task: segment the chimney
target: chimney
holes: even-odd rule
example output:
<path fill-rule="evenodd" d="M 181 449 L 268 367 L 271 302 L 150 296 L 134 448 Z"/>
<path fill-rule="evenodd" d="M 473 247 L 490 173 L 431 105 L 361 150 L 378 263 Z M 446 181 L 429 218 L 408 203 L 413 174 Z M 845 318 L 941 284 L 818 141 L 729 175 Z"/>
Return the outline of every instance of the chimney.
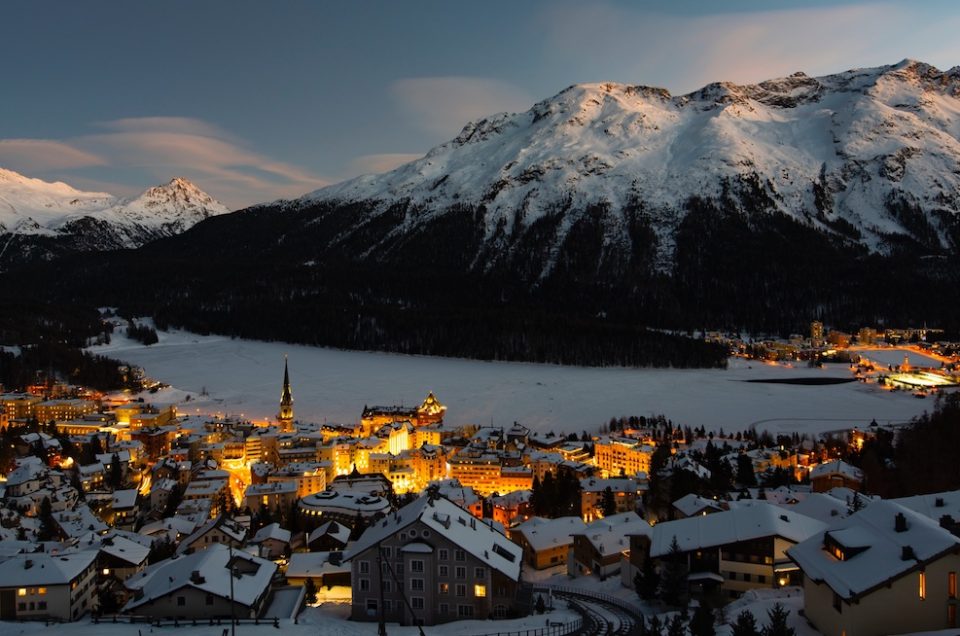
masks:
<path fill-rule="evenodd" d="M 912 546 L 904 545 L 902 548 L 901 559 L 905 561 L 906 560 L 916 560 L 917 558 L 913 549 Z"/>
<path fill-rule="evenodd" d="M 24 563 L 24 569 L 28 569 L 32 568 L 33 564 L 33 560 L 27 559 Z"/>
<path fill-rule="evenodd" d="M 190 577 L 191 582 L 198 584 L 201 584 L 205 582 L 205 578 L 202 576 L 198 570 L 193 570 Z"/>
<path fill-rule="evenodd" d="M 902 513 L 897 513 L 895 516 L 895 531 L 899 533 L 900 532 L 904 532 L 908 530 L 906 516 Z"/>
<path fill-rule="evenodd" d="M 944 499 L 941 497 L 939 497 L 935 499 L 935 507 L 944 507 L 945 505 Z"/>

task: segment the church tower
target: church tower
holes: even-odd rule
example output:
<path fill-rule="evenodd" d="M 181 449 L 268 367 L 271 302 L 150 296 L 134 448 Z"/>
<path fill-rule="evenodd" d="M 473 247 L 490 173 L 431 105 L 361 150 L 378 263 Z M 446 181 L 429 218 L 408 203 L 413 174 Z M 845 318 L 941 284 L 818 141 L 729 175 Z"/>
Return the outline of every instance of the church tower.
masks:
<path fill-rule="evenodd" d="M 293 406 L 293 400 L 290 385 L 288 368 L 286 355 L 285 358 L 285 363 L 283 385 L 280 404 L 280 409 L 277 418 L 282 427 L 286 428 L 291 426 L 294 417 Z"/>

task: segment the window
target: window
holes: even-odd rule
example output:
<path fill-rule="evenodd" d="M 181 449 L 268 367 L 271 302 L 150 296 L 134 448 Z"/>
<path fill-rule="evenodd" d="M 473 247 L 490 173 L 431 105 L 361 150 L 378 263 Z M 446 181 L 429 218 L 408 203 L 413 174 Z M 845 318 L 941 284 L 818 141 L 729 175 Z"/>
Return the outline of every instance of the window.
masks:
<path fill-rule="evenodd" d="M 368 612 L 376 612 L 378 608 L 378 601 L 375 599 L 367 599 L 366 604 L 366 608 Z"/>
<path fill-rule="evenodd" d="M 474 587 L 474 596 L 477 598 L 485 598 L 487 594 L 486 586 L 481 584 L 475 584 Z"/>
<path fill-rule="evenodd" d="M 475 572 L 474 577 L 480 579 L 481 579 L 485 578 L 486 574 L 486 572 L 485 568 L 481 567 L 477 567 L 476 569 L 475 567 Z"/>
<path fill-rule="evenodd" d="M 949 628 L 955 628 L 957 625 L 957 607 L 954 603 L 947 606 L 948 616 L 947 620 Z"/>
<path fill-rule="evenodd" d="M 360 566 L 360 573 L 363 574 L 369 574 L 370 570 L 370 563 L 367 561 L 360 561 L 359 568 Z"/>
<path fill-rule="evenodd" d="M 440 549 L 439 552 L 439 560 L 444 561 L 449 560 L 449 553 L 447 549 Z"/>
<path fill-rule="evenodd" d="M 186 600 L 184 596 L 178 596 L 177 599 L 177 605 L 180 606 L 185 606 L 186 602 Z"/>
<path fill-rule="evenodd" d="M 458 605 L 458 617 L 463 618 L 468 618 L 473 616 L 473 606 L 469 605 Z"/>
<path fill-rule="evenodd" d="M 424 538 L 428 538 L 431 534 L 429 529 L 424 529 L 422 533 L 422 535 Z"/>
<path fill-rule="evenodd" d="M 369 591 L 370 587 L 370 583 L 368 579 L 360 579 L 359 583 L 360 589 L 360 591 L 364 592 Z"/>
<path fill-rule="evenodd" d="M 743 576 L 743 580 L 746 582 L 750 582 L 751 580 L 751 576 L 749 573 L 745 573 Z"/>
<path fill-rule="evenodd" d="M 414 610 L 420 610 L 424 609 L 424 597 L 411 597 L 411 605 Z"/>
<path fill-rule="evenodd" d="M 445 603 L 443 603 L 439 605 L 439 610 L 440 614 L 444 614 L 444 615 L 449 613 L 449 605 Z"/>
<path fill-rule="evenodd" d="M 389 559 L 390 558 L 392 558 L 392 548 L 388 546 L 382 548 L 384 556 Z"/>
<path fill-rule="evenodd" d="M 415 538 L 417 535 L 417 530 L 415 529 L 411 529 L 410 533 L 409 533 L 411 538 Z"/>
<path fill-rule="evenodd" d="M 957 579 L 957 572 L 948 572 L 948 598 L 952 599 L 956 599 L 958 590 Z"/>
<path fill-rule="evenodd" d="M 457 566 L 456 569 L 456 578 L 459 579 L 465 579 L 466 577 L 466 568 L 461 566 Z"/>
<path fill-rule="evenodd" d="M 449 592 L 449 584 L 447 583 L 440 583 L 439 586 L 439 593 L 442 594 L 448 594 Z"/>
<path fill-rule="evenodd" d="M 383 590 L 386 592 L 391 592 L 392 588 L 392 583 L 390 580 L 382 579 Z"/>
<path fill-rule="evenodd" d="M 384 601 L 384 610 L 387 614 L 388 613 L 392 611 L 392 601 L 388 599 L 387 599 L 385 600 Z"/>
<path fill-rule="evenodd" d="M 463 584 L 457 584 L 455 588 L 456 596 L 461 597 L 465 597 L 466 593 L 466 586 Z"/>
<path fill-rule="evenodd" d="M 39 602 L 38 603 L 38 610 L 46 610 L 47 608 L 47 602 L 45 601 L 41 601 Z"/>
<path fill-rule="evenodd" d="M 921 571 L 919 574 L 919 598 L 924 601 L 926 597 L 926 579 L 925 572 Z"/>
<path fill-rule="evenodd" d="M 421 560 L 415 560 L 410 561 L 411 568 L 411 572 L 423 573 L 424 569 L 424 562 Z"/>
<path fill-rule="evenodd" d="M 18 591 L 18 596 L 22 597 L 25 596 L 26 596 L 27 592 L 26 588 L 19 588 Z"/>
<path fill-rule="evenodd" d="M 455 560 L 458 561 L 465 561 L 465 551 L 459 549 L 455 551 Z"/>
<path fill-rule="evenodd" d="M 18 605 L 18 611 L 25 611 L 26 609 L 26 603 L 24 602 L 19 602 Z"/>
<path fill-rule="evenodd" d="M 424 580 L 421 578 L 410 578 L 411 588 L 412 591 L 424 591 Z"/>
<path fill-rule="evenodd" d="M 758 583 L 765 583 L 766 581 L 766 576 L 764 575 L 758 575 L 757 578 Z"/>
<path fill-rule="evenodd" d="M 440 565 L 442 566 L 439 566 L 439 576 L 444 577 L 450 576 L 449 575 L 449 570 L 448 566 L 444 565 Z"/>
<path fill-rule="evenodd" d="M 398 577 L 403 575 L 404 573 L 404 565 L 401 561 L 401 563 L 397 563 L 395 567 L 395 573 Z"/>

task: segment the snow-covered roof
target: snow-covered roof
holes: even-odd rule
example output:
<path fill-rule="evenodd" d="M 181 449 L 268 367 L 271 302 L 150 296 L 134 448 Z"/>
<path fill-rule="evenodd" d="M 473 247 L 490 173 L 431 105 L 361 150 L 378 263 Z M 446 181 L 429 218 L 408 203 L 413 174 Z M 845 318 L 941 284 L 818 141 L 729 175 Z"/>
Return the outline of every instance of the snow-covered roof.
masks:
<path fill-rule="evenodd" d="M 650 556 L 659 557 L 669 554 L 675 536 L 680 550 L 684 552 L 699 549 L 719 546 L 763 537 L 778 536 L 798 544 L 826 526 L 823 522 L 765 502 L 757 501 L 746 505 L 707 515 L 700 515 L 678 520 L 658 523 L 653 527 Z"/>
<path fill-rule="evenodd" d="M 949 515 L 955 520 L 960 521 L 960 490 L 956 490 L 895 499 L 889 500 L 924 515 L 938 522 L 945 515 Z"/>
<path fill-rule="evenodd" d="M 590 524 L 581 531 L 573 533 L 578 536 L 583 535 L 601 555 L 606 556 L 629 549 L 629 536 L 642 535 L 650 535 L 652 529 L 649 523 L 634 512 L 626 512 L 605 517 Z"/>
<path fill-rule="evenodd" d="M 205 534 L 215 529 L 218 529 L 235 541 L 239 543 L 243 541 L 246 536 L 246 531 L 243 527 L 221 515 L 215 519 L 211 520 L 197 528 L 194 532 L 187 537 L 183 539 L 177 548 L 177 554 L 181 554 L 191 547 L 192 544 Z"/>
<path fill-rule="evenodd" d="M 327 574 L 350 573 L 350 564 L 334 564 L 330 562 L 330 552 L 296 552 L 290 556 L 286 570 L 286 576 L 290 578 L 301 577 L 305 578 L 322 576 Z"/>
<path fill-rule="evenodd" d="M 119 462 L 122 464 L 130 462 L 130 452 L 127 450 L 119 450 L 121 451 L 103 453 L 97 454 L 96 457 L 97 461 L 106 466 L 110 465 L 113 461 L 113 456 L 117 455 Z"/>
<path fill-rule="evenodd" d="M 794 504 L 778 504 L 785 508 L 829 524 L 841 517 L 846 517 L 849 513 L 849 504 L 826 493 L 810 493 Z"/>
<path fill-rule="evenodd" d="M 562 545 L 570 545 L 574 542 L 572 535 L 583 532 L 587 526 L 579 517 L 572 516 L 549 519 L 539 517 L 534 517 L 512 529 L 510 533 L 520 533 L 535 552 L 556 547 Z"/>
<path fill-rule="evenodd" d="M 960 540 L 928 517 L 891 501 L 876 501 L 854 514 L 813 535 L 803 542 L 788 549 L 787 554 L 803 571 L 805 576 L 816 582 L 824 582 L 835 592 L 845 599 L 853 599 L 916 569 L 920 565 L 934 561 L 946 552 L 958 549 Z M 825 544 L 844 553 L 844 560 L 839 559 L 826 549 Z M 897 515 L 903 515 L 903 530 L 897 531 Z"/>
<path fill-rule="evenodd" d="M 347 543 L 351 533 L 351 529 L 335 521 L 329 521 L 322 524 L 309 533 L 307 544 L 311 543 L 325 535 L 329 535 L 343 545 Z"/>
<path fill-rule="evenodd" d="M 690 493 L 673 502 L 672 506 L 687 517 L 693 516 L 707 509 L 718 511 L 722 510 L 723 508 L 718 501 L 692 493 Z"/>
<path fill-rule="evenodd" d="M 269 494 L 287 494 L 296 492 L 298 487 L 297 481 L 281 481 L 258 484 L 252 484 L 248 486 L 245 491 L 245 497 L 258 496 Z"/>
<path fill-rule="evenodd" d="M 44 553 L 35 553 L 12 556 L 0 563 L 0 580 L 5 587 L 20 587 L 42 585 L 59 585 L 69 583 L 94 562 L 98 554 L 97 550 L 85 550 L 56 556 Z"/>
<path fill-rule="evenodd" d="M 636 493 L 637 489 L 637 484 L 635 480 L 623 478 L 615 478 L 603 479 L 591 477 L 582 479 L 580 481 L 582 491 L 587 492 L 600 492 L 604 491 L 609 487 L 612 492 L 631 492 Z"/>
<path fill-rule="evenodd" d="M 112 498 L 112 507 L 114 510 L 132 508 L 136 505 L 137 494 L 139 492 L 135 489 L 126 489 L 124 490 L 114 490 Z"/>
<path fill-rule="evenodd" d="M 135 565 L 139 565 L 145 563 L 148 557 L 150 551 L 149 547 L 121 536 L 113 536 L 102 541 L 99 548 L 102 553 L 121 559 Z"/>
<path fill-rule="evenodd" d="M 22 484 L 34 479 L 39 479 L 47 469 L 42 463 L 32 462 L 24 462 L 8 474 L 6 480 L 6 485 L 9 489 L 10 486 Z"/>
<path fill-rule="evenodd" d="M 443 497 L 431 499 L 429 495 L 424 495 L 405 507 L 367 528 L 345 556 L 345 561 L 363 552 L 419 520 L 423 524 L 483 562 L 514 580 L 519 580 L 522 553 L 522 549 L 491 525 L 474 517 L 470 513 Z"/>
<path fill-rule="evenodd" d="M 848 463 L 841 460 L 835 460 L 819 464 L 810 471 L 810 478 L 813 479 L 835 475 L 841 475 L 849 479 L 860 481 L 863 479 L 863 474 L 860 469 Z"/>
<path fill-rule="evenodd" d="M 270 584 L 277 567 L 271 561 L 229 548 L 221 544 L 215 544 L 206 549 L 187 555 L 179 555 L 156 564 L 133 576 L 125 582 L 126 587 L 136 593 L 123 610 L 129 611 L 184 587 L 191 587 L 224 598 L 229 598 L 231 568 L 237 572 L 233 577 L 233 597 L 236 602 L 249 606 L 259 599 Z M 136 594 L 138 589 L 143 595 Z"/>
<path fill-rule="evenodd" d="M 251 541 L 251 543 L 258 544 L 271 539 L 285 543 L 289 543 L 291 538 L 291 532 L 281 527 L 280 524 L 275 522 L 260 528 Z"/>
<path fill-rule="evenodd" d="M 402 546 L 399 550 L 403 553 L 429 554 L 433 552 L 433 547 L 421 541 L 413 541 Z"/>
<path fill-rule="evenodd" d="M 62 531 L 69 537 L 76 538 L 80 538 L 88 532 L 93 532 L 98 533 L 106 531 L 108 527 L 100 518 L 95 515 L 86 504 L 80 504 L 72 510 L 66 510 L 52 513 L 53 518 Z"/>

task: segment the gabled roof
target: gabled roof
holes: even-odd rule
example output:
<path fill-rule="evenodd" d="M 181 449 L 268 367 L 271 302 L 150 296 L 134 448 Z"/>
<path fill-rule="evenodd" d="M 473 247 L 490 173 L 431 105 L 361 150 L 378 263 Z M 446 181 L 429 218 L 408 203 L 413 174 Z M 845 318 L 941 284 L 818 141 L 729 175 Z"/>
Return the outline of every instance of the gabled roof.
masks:
<path fill-rule="evenodd" d="M 658 523 L 653 527 L 650 556 L 659 557 L 669 554 L 674 536 L 682 552 L 725 545 L 765 537 L 778 536 L 796 543 L 804 540 L 824 528 L 825 523 L 762 501 L 757 501 L 747 505 L 741 505 L 729 510 L 672 521 Z"/>
<path fill-rule="evenodd" d="M 512 532 L 521 533 L 533 551 L 539 551 L 573 543 L 573 534 L 582 533 L 588 526 L 578 517 L 571 516 L 552 519 L 533 517 L 510 531 Z"/>
<path fill-rule="evenodd" d="M 261 528 L 254 536 L 250 543 L 258 544 L 271 539 L 285 543 L 289 543 L 291 538 L 291 532 L 281 527 L 280 524 L 275 522 Z"/>
<path fill-rule="evenodd" d="M 328 574 L 350 573 L 350 565 L 339 563 L 335 564 L 330 562 L 331 552 L 295 552 L 290 557 L 285 573 L 288 578 L 299 577 L 318 577 Z"/>
<path fill-rule="evenodd" d="M 652 530 L 650 524 L 634 512 L 626 512 L 605 517 L 590 524 L 581 531 L 574 533 L 577 537 L 583 535 L 600 554 L 606 556 L 629 549 L 629 536 L 644 535 L 649 535 Z"/>
<path fill-rule="evenodd" d="M 846 519 L 842 519 L 797 545 L 788 549 L 787 554 L 811 580 L 825 583 L 844 599 L 853 599 L 937 559 L 946 552 L 960 549 L 960 539 L 941 527 L 936 522 L 925 516 L 891 501 L 876 501 Z M 825 548 L 825 542 L 845 553 L 845 560 L 840 560 Z M 904 515 L 904 529 L 898 532 L 896 526 L 897 515 Z"/>
<path fill-rule="evenodd" d="M 377 545 L 418 521 L 483 562 L 514 580 L 519 580 L 522 549 L 491 525 L 474 517 L 470 513 L 444 498 L 431 499 L 429 495 L 423 495 L 418 499 L 369 527 L 345 555 L 345 561 Z"/>
<path fill-rule="evenodd" d="M 690 493 L 673 502 L 673 507 L 686 516 L 690 517 L 702 511 L 707 509 L 715 511 L 720 511 L 724 509 L 718 501 L 698 495 L 694 493 Z"/>
<path fill-rule="evenodd" d="M 145 563 L 150 552 L 150 548 L 139 543 L 130 540 L 121 536 L 113 536 L 103 540 L 99 547 L 100 552 L 122 560 L 134 565 L 140 565 Z"/>
<path fill-rule="evenodd" d="M 863 477 L 862 471 L 858 468 L 841 460 L 835 460 L 819 464 L 810 471 L 810 478 L 813 479 L 835 475 L 841 475 L 852 480 L 862 481 Z"/>
<path fill-rule="evenodd" d="M 182 554 L 199 538 L 205 534 L 215 529 L 219 529 L 229 537 L 239 543 L 243 541 L 246 536 L 246 530 L 242 527 L 232 521 L 228 520 L 225 516 L 222 515 L 202 525 L 187 537 L 183 539 L 177 548 L 177 554 Z"/>
<path fill-rule="evenodd" d="M 224 598 L 229 598 L 231 563 L 243 563 L 235 567 L 240 573 L 233 576 L 233 597 L 235 601 L 247 606 L 253 605 L 267 589 L 277 568 L 273 562 L 236 550 L 231 550 L 226 546 L 218 544 L 189 555 L 179 555 L 150 566 L 142 572 L 133 576 L 124 583 L 126 587 L 135 592 L 135 596 L 126 605 L 123 611 L 129 611 L 182 588 L 191 587 Z M 138 589 L 143 595 L 136 594 Z"/>
<path fill-rule="evenodd" d="M 315 528 L 308 536 L 307 544 L 310 544 L 323 536 L 328 535 L 336 540 L 344 546 L 348 543 L 351 529 L 335 521 L 328 521 Z"/>
<path fill-rule="evenodd" d="M 97 550 L 86 550 L 78 552 L 53 556 L 46 553 L 35 553 L 13 556 L 0 563 L 0 584 L 4 587 L 19 587 L 41 585 L 60 585 L 67 584 L 78 576 L 96 560 L 98 554 Z"/>
<path fill-rule="evenodd" d="M 956 521 L 960 521 L 960 490 L 956 490 L 895 499 L 889 500 L 924 515 L 938 522 L 945 515 L 949 515 Z"/>

